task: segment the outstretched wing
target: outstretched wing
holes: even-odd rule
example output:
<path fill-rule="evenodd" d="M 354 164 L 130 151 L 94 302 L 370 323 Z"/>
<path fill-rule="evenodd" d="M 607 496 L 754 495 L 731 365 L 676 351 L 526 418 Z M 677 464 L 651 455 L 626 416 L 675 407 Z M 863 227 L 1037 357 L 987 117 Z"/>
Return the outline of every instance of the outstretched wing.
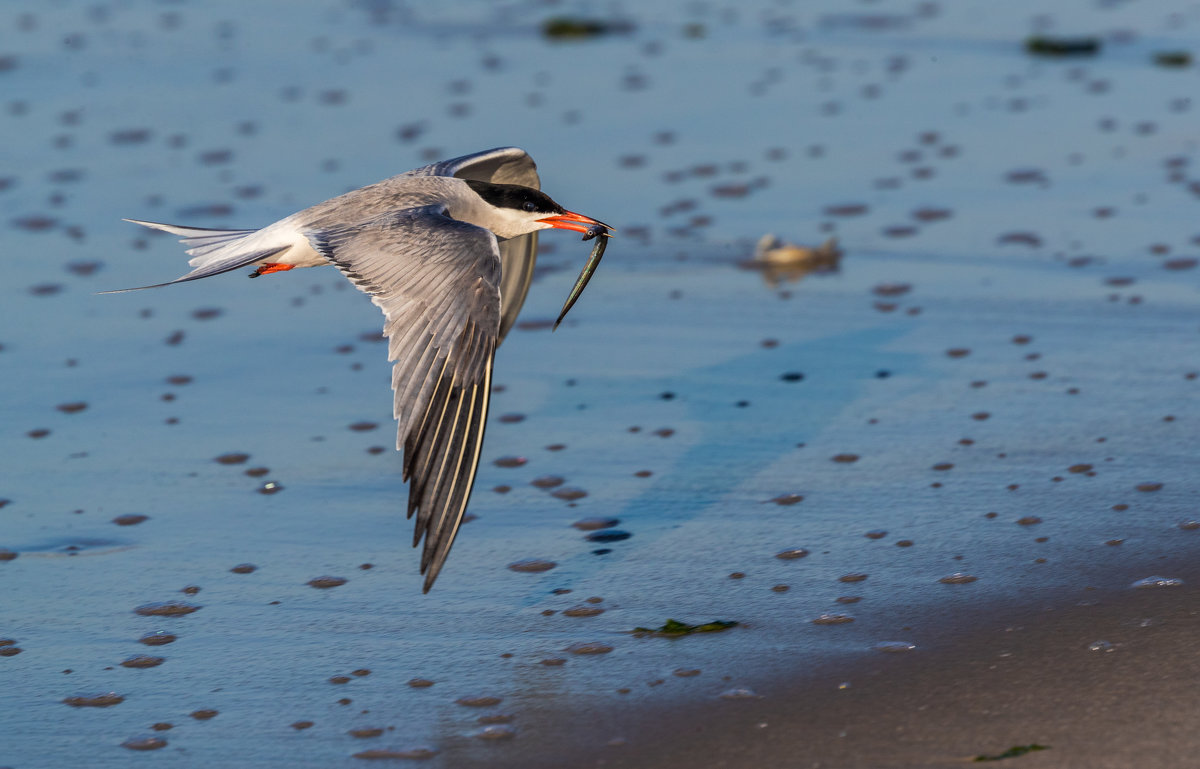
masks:
<path fill-rule="evenodd" d="M 439 162 L 410 171 L 403 175 L 426 176 L 447 176 L 495 183 L 514 184 L 540 189 L 540 181 L 534 161 L 524 150 L 514 147 L 501 147 Z M 537 244 L 537 232 L 501 242 L 499 246 L 502 261 L 501 298 L 501 322 L 497 345 L 502 342 L 514 323 L 524 302 L 532 280 L 536 260 Z"/>
<path fill-rule="evenodd" d="M 408 516 L 415 514 L 414 547 L 425 537 L 421 565 L 426 593 L 432 587 L 455 539 L 471 494 L 482 445 L 490 395 L 492 365 L 500 324 L 500 255 L 495 237 L 488 230 L 450 218 L 442 206 L 427 206 L 390 212 L 362 224 L 310 233 L 312 244 L 383 311 L 393 370 L 394 416 L 398 421 L 397 448 L 403 451 L 404 479 L 410 481 Z"/>

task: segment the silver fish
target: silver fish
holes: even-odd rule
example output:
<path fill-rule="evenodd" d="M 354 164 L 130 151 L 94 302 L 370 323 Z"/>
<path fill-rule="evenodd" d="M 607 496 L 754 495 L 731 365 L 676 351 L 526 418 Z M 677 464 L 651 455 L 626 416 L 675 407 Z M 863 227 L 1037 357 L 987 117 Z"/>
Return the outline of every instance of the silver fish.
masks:
<path fill-rule="evenodd" d="M 595 238 L 596 242 L 559 315 L 555 322 L 552 330 L 556 330 L 568 312 L 573 306 L 590 280 L 602 258 L 611 234 L 611 228 L 604 225 L 594 225 L 587 230 L 583 236 L 584 241 Z"/>

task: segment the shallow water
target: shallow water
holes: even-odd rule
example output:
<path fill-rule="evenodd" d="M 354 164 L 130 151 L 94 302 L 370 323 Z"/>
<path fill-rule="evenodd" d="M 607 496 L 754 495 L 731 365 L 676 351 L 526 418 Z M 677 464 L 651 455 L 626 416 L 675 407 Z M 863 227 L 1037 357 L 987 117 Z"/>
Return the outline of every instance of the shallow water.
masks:
<path fill-rule="evenodd" d="M 700 5 L 629 13 L 635 32 L 576 44 L 543 41 L 536 22 L 586 5 L 254 4 L 250 9 L 186 3 L 10 4 L 0 13 L 3 153 L 0 363 L 0 547 L 19 556 L 1 563 L 0 635 L 22 651 L 3 658 L 3 763 L 16 767 L 73 762 L 125 767 L 144 748 L 171 765 L 354 766 L 362 750 L 409 751 L 432 766 L 552 763 L 555 730 L 577 728 L 582 751 L 616 750 L 633 712 L 766 689 L 771 679 L 905 643 L 928 655 L 979 606 L 1074 599 L 1080 589 L 1123 590 L 1194 550 L 1198 400 L 1191 69 L 1156 68 L 1150 55 L 1192 42 L 1199 14 L 1185 5 L 1079 4 L 1047 16 L 1036 3 L 879 6 Z M 407 524 L 377 310 L 330 269 L 246 280 L 234 274 L 154 292 L 98 297 L 92 292 L 168 279 L 185 271 L 177 244 L 119 221 L 124 216 L 211 226 L 258 226 L 334 194 L 436 159 L 515 142 L 532 152 L 551 196 L 621 229 L 595 279 L 558 333 L 547 331 L 590 245 L 551 235 L 521 325 L 498 353 L 492 418 L 468 523 L 433 593 L 422 597 Z M 812 246 L 835 234 L 845 252 L 838 271 L 793 279 L 741 267 L 765 232 Z M 1104 35 L 1101 57 L 1062 61 L 1031 59 L 1018 44 L 1041 28 Z M 675 640 L 629 635 L 667 620 L 741 622 L 732 630 Z M 159 629 L 177 636 L 152 668 L 123 667 Z M 113 692 L 125 699 L 107 707 L 70 707 L 63 699 Z M 201 608 L 174 617 L 135 611 L 166 601 Z M 618 520 L 593 532 L 571 526 L 588 517 Z"/>

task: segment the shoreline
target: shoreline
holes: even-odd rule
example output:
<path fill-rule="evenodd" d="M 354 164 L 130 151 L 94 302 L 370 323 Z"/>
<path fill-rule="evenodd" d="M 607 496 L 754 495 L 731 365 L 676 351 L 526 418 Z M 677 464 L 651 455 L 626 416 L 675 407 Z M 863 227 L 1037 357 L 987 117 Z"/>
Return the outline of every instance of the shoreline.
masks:
<path fill-rule="evenodd" d="M 1115 590 L 1075 587 L 1063 601 L 979 606 L 943 619 L 951 626 L 937 644 L 907 652 L 839 655 L 813 671 L 775 677 L 760 672 L 751 691 L 757 696 L 734 700 L 681 698 L 679 708 L 633 702 L 617 714 L 576 711 L 541 716 L 527 753 L 516 745 L 503 757 L 473 752 L 446 756 L 455 767 L 603 767 L 607 769 L 719 767 L 726 769 L 767 767 L 919 769 L 980 763 L 978 756 L 998 757 L 1013 748 L 1034 745 L 1044 748 L 1010 758 L 1013 766 L 1064 769 L 1121 769 L 1132 766 L 1167 769 L 1188 765 L 1200 747 L 1200 735 L 1189 716 L 1200 706 L 1200 658 L 1194 647 L 1200 632 L 1200 571 L 1181 561 L 1177 569 L 1163 563 L 1163 572 L 1184 579 L 1182 586 Z"/>

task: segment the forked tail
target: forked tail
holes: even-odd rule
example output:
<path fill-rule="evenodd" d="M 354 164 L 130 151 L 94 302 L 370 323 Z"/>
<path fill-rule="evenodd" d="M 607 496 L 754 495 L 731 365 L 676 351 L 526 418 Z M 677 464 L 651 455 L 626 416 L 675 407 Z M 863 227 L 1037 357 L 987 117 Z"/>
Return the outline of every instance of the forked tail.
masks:
<path fill-rule="evenodd" d="M 223 273 L 261 261 L 289 249 L 290 245 L 256 250 L 246 241 L 259 230 L 226 230 L 183 226 L 129 219 L 124 219 L 129 222 L 180 236 L 188 254 L 192 257 L 188 263 L 196 269 L 183 276 L 168 282 L 132 288 L 100 292 L 104 294 L 118 293 L 160 287 L 177 283 L 195 280 Z"/>

